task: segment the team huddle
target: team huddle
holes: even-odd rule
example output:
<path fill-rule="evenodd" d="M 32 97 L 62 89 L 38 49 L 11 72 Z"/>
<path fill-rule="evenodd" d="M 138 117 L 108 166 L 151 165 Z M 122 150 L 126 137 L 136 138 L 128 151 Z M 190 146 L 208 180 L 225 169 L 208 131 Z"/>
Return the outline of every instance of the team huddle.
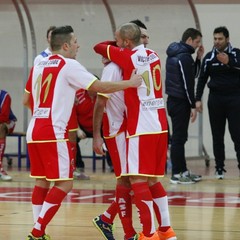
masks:
<path fill-rule="evenodd" d="M 98 154 L 105 154 L 104 143 L 107 148 L 111 158 L 117 180 L 114 200 L 106 211 L 93 219 L 94 224 L 106 240 L 114 240 L 113 227 L 114 218 L 118 214 L 121 221 L 125 240 L 177 240 L 176 234 L 171 226 L 167 194 L 158 177 L 164 177 L 166 164 L 169 139 L 169 125 L 162 91 L 161 64 L 158 54 L 147 47 L 149 37 L 146 30 L 146 26 L 137 19 L 119 26 L 115 33 L 115 41 L 106 41 L 96 44 L 93 48 L 96 53 L 102 55 L 103 68 L 102 75 L 100 80 L 77 61 L 76 57 L 79 47 L 77 39 L 71 26 L 56 27 L 51 31 L 50 48 L 42 53 L 35 61 L 27 82 L 23 102 L 31 110 L 32 116 L 27 131 L 27 143 L 31 169 L 31 175 L 36 181 L 32 196 L 34 226 L 26 239 L 31 240 L 51 240 L 50 236 L 45 232 L 46 228 L 59 209 L 63 200 L 73 187 L 73 173 L 76 166 L 75 161 L 75 153 L 71 144 L 69 132 L 77 90 L 82 89 L 93 92 L 98 92 L 93 112 L 93 149 Z M 166 91 L 168 95 L 167 110 L 172 121 L 171 156 L 173 160 L 173 174 L 170 181 L 174 184 L 183 184 L 196 183 L 202 179 L 201 175 L 192 174 L 187 167 L 184 152 L 184 145 L 187 140 L 187 132 L 189 119 L 196 120 L 196 110 L 201 111 L 201 98 L 208 76 L 211 76 L 212 67 L 202 67 L 196 100 L 194 92 L 194 81 L 200 66 L 200 61 L 204 51 L 201 42 L 202 35 L 198 30 L 190 28 L 185 31 L 180 45 L 169 46 L 167 64 Z M 142 230 L 138 233 L 133 226 L 132 211 L 132 204 L 135 204 L 138 210 Z M 223 178 L 224 164 L 222 158 L 218 160 L 216 169 L 218 176 Z M 238 65 L 229 57 L 219 56 L 218 61 L 230 65 Z M 195 63 L 191 56 L 197 48 L 197 59 Z M 184 78 L 185 82 L 178 85 L 179 78 Z M 218 92 L 218 88 L 214 86 L 212 92 Z M 174 110 L 180 108 L 180 115 Z M 207 65 L 209 54 L 204 61 Z M 182 69 L 178 68 L 176 64 L 181 65 Z M 214 114 L 210 118 L 215 121 Z M 178 48 L 180 52 L 173 52 Z M 236 75 L 240 75 L 235 68 Z"/>

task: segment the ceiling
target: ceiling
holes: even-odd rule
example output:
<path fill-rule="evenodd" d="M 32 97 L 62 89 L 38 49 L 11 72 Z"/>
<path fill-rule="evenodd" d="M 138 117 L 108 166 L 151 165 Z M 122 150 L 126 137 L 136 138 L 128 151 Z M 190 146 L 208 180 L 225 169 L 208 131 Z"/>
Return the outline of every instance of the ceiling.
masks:
<path fill-rule="evenodd" d="M 106 3 L 107 1 L 110 5 L 113 4 L 138 4 L 136 5 L 143 4 L 160 4 L 158 3 L 165 4 L 181 4 L 181 2 L 185 4 L 186 4 L 187 0 L 147 0 L 149 1 L 143 0 L 120 0 L 122 1 L 116 0 L 105 0 Z M 78 4 L 83 4 L 81 3 L 88 4 L 98 4 L 102 2 L 103 4 L 104 0 L 67 0 L 69 1 L 63 0 L 23 0 L 28 4 Z M 240 0 L 206 0 L 208 1 L 200 0 L 192 0 L 193 3 L 198 4 L 239 4 Z M 12 4 L 12 0 L 0 0 L 0 4 Z"/>

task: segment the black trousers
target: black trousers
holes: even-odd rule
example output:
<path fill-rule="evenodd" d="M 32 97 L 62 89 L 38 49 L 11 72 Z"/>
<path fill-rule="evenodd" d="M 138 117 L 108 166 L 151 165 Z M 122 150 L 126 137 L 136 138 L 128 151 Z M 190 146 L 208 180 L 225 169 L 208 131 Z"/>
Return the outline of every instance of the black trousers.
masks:
<path fill-rule="evenodd" d="M 168 115 L 170 116 L 172 125 L 172 133 L 171 140 L 170 155 L 172 163 L 172 174 L 179 174 L 179 173 L 187 171 L 187 167 L 185 155 L 185 144 L 188 138 L 188 129 L 190 117 L 191 110 L 191 106 L 187 100 L 168 96 L 167 103 L 167 107 Z"/>
<path fill-rule="evenodd" d="M 76 145 L 77 143 L 76 149 L 77 147 L 76 156 L 76 167 L 79 168 L 84 169 L 85 167 L 85 165 L 82 158 L 81 151 L 79 144 L 79 143 L 81 139 L 77 137 Z M 83 130 L 85 133 L 87 138 L 91 138 L 93 137 L 92 133 L 88 132 L 84 130 Z"/>
<path fill-rule="evenodd" d="M 77 137 L 76 145 L 77 143 L 76 149 L 77 147 L 76 156 L 76 167 L 79 168 L 84 169 L 85 167 L 85 163 L 84 163 L 82 158 L 81 151 L 79 144 L 79 143 L 81 139 Z M 111 166 L 112 168 L 112 162 L 109 154 L 107 150 L 106 155 L 106 160 L 110 168 Z M 93 137 L 92 133 L 88 132 L 84 130 L 83 130 L 85 133 L 87 138 L 93 138 Z"/>
<path fill-rule="evenodd" d="M 228 122 L 228 126 L 231 137 L 234 144 L 234 148 L 236 152 L 236 156 L 238 161 L 238 167 L 240 170 L 240 96 L 234 95 L 225 96 L 223 95 L 219 95 L 215 93 L 210 93 L 208 99 L 208 107 L 210 123 L 212 134 L 213 148 L 214 158 L 215 156 L 216 169 L 224 168 L 225 164 L 224 165 L 225 157 L 225 147 L 224 140 L 226 121 Z"/>

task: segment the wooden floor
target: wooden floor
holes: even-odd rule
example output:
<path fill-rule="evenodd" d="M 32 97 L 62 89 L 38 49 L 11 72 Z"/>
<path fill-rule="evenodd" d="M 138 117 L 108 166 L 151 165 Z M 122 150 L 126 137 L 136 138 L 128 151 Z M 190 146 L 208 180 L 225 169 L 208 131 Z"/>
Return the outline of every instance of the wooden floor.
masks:
<path fill-rule="evenodd" d="M 198 160 L 188 160 L 188 166 L 192 171 L 203 175 L 203 181 L 192 185 L 171 185 L 169 182 L 170 172 L 161 180 L 168 193 L 169 199 L 169 205 L 172 225 L 176 232 L 179 240 L 211 240 L 240 239 L 240 184 L 239 173 L 236 160 L 230 160 L 226 161 L 226 169 L 227 171 L 225 180 L 216 180 L 214 177 L 214 164 L 211 160 L 210 167 L 206 168 L 204 160 Z M 99 240 L 103 239 L 102 237 L 92 224 L 92 218 L 101 213 L 106 209 L 114 196 L 115 179 L 113 173 L 107 172 L 102 172 L 100 160 L 97 165 L 97 170 L 94 174 L 91 169 L 91 160 L 85 159 L 86 171 L 92 178 L 87 181 L 74 180 L 74 189 L 66 198 L 59 211 L 48 227 L 46 232 L 55 240 Z M 34 185 L 34 181 L 28 177 L 29 172 L 23 167 L 20 171 L 16 168 L 15 160 L 11 169 L 6 169 L 13 178 L 13 182 L 0 182 L 0 240 L 24 240 L 29 232 L 32 228 L 31 191 Z M 115 223 L 116 223 L 115 238 L 118 240 L 123 240 L 123 231 L 119 220 L 117 216 Z M 134 223 L 137 231 L 141 229 L 136 212 L 134 207 Z"/>

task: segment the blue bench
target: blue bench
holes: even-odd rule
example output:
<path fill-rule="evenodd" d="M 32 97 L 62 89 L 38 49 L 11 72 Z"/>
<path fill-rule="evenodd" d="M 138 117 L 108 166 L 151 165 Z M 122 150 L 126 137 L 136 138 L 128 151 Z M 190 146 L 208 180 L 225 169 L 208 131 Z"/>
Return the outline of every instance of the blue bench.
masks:
<path fill-rule="evenodd" d="M 105 163 L 105 156 L 102 156 L 98 155 L 93 151 L 92 155 L 83 155 L 82 158 L 88 158 L 92 159 L 92 169 L 94 173 L 96 170 L 96 161 L 98 160 L 102 160 L 102 171 L 105 171 L 105 166 L 106 168 Z"/>
<path fill-rule="evenodd" d="M 22 148 L 22 140 L 24 140 L 24 144 L 26 144 L 26 134 L 22 132 L 14 132 L 6 136 L 8 137 L 12 137 L 17 138 L 18 142 L 18 144 L 17 153 L 5 153 L 4 156 L 9 160 L 13 157 L 17 157 L 18 161 L 18 168 L 21 168 L 22 164 L 21 160 L 23 159 L 21 158 L 26 158 L 26 168 L 29 168 L 30 166 L 30 165 L 29 159 L 26 151 L 25 153 L 23 149 Z M 26 150 L 27 152 L 27 147 Z"/>

